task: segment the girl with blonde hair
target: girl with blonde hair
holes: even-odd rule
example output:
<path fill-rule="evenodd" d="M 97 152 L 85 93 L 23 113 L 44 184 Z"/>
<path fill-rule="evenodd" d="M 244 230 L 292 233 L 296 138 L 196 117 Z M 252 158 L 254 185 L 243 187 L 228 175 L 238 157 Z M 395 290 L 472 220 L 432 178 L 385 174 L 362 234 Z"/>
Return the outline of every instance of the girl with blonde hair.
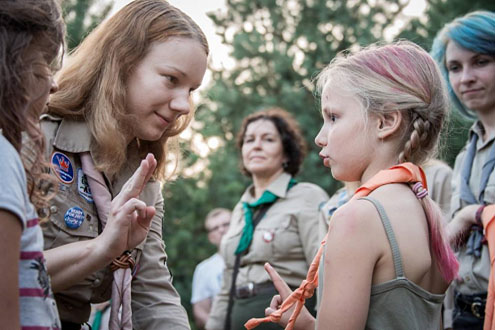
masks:
<path fill-rule="evenodd" d="M 435 150 L 439 133 L 447 114 L 448 102 L 441 76 L 433 59 L 421 48 L 407 41 L 381 46 L 374 45 L 360 51 L 338 56 L 318 77 L 324 123 L 314 142 L 321 148 L 320 156 L 336 180 L 361 182 L 351 200 L 334 213 L 330 222 L 325 246 L 321 248 L 309 270 L 307 278 L 296 291 L 291 292 L 271 266 L 265 266 L 280 294 L 273 299 L 264 319 L 247 322 L 248 330 L 265 321 L 287 323 L 290 313 L 283 314 L 296 302 L 296 309 L 288 329 L 412 329 L 438 329 L 441 323 L 441 310 L 444 293 L 457 272 L 458 264 L 444 236 L 443 221 L 439 208 L 429 197 L 424 173 L 420 167 Z M 294 322 L 302 307 L 301 302 L 312 294 L 318 284 L 321 301 L 316 320 L 304 308 L 301 317 Z M 318 277 L 317 268 L 324 249 L 324 270 Z"/>

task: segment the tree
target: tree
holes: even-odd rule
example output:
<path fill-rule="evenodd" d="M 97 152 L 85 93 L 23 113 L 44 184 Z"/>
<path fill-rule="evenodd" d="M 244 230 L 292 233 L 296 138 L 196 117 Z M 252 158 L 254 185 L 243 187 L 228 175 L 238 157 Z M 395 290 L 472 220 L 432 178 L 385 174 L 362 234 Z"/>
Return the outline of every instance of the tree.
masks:
<path fill-rule="evenodd" d="M 223 146 L 211 152 L 205 160 L 200 157 L 190 158 L 194 151 L 189 151 L 186 166 L 193 166 L 199 162 L 206 162 L 208 166 L 195 177 L 183 178 L 165 186 L 165 215 L 164 236 L 169 257 L 169 265 L 175 275 L 174 283 L 183 298 L 183 303 L 190 312 L 189 300 L 192 275 L 195 265 L 214 251 L 207 242 L 203 229 L 203 220 L 208 210 L 219 206 L 233 208 L 250 181 L 239 172 L 238 153 L 235 147 L 235 137 L 243 118 L 254 111 L 271 106 L 279 106 L 291 112 L 299 122 L 309 147 L 308 155 L 298 180 L 317 183 L 331 195 L 341 184 L 332 179 L 329 170 L 323 167 L 313 140 L 321 125 L 321 115 L 312 82 L 316 72 L 320 71 L 338 52 L 358 44 L 365 45 L 381 39 L 399 15 L 408 2 L 403 0 L 348 0 L 308 0 L 304 1 L 288 0 L 227 0 L 226 11 L 210 14 L 225 45 L 231 46 L 231 55 L 236 61 L 235 67 L 214 69 L 212 83 L 204 94 L 202 103 L 196 113 L 197 128 L 193 129 L 205 138 L 220 137 Z"/>
<path fill-rule="evenodd" d="M 113 5 L 113 0 L 64 0 L 62 3 L 63 14 L 67 27 L 67 41 L 68 49 L 71 50 L 77 46 L 91 30 L 95 28 L 109 13 Z"/>

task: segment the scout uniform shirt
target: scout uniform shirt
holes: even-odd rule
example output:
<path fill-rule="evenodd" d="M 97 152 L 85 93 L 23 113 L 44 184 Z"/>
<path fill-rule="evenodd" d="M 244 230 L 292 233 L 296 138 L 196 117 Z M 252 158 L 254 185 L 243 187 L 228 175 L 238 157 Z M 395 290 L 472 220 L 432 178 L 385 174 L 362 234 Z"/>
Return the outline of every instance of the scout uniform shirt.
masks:
<path fill-rule="evenodd" d="M 240 267 L 236 282 L 237 287 L 243 286 L 251 282 L 258 284 L 271 281 L 264 268 L 264 263 L 269 262 L 289 285 L 298 287 L 305 278 L 308 268 L 319 247 L 318 220 L 319 206 L 328 199 L 328 195 L 319 187 L 310 183 L 298 183 L 287 191 L 287 187 L 291 177 L 288 173 L 283 173 L 266 188 L 278 197 L 277 201 L 271 206 L 254 230 L 252 243 L 247 253 L 240 258 Z M 257 199 L 253 196 L 255 187 L 250 186 L 242 196 L 240 201 L 234 208 L 229 229 L 223 238 L 220 247 L 220 252 L 226 263 L 221 290 L 215 299 L 207 322 L 206 329 L 211 330 L 223 329 L 226 316 L 235 257 L 234 253 L 240 241 L 245 222 L 242 202 L 252 203 Z"/>
<path fill-rule="evenodd" d="M 453 280 L 453 285 L 455 289 L 464 294 L 470 294 L 487 292 L 490 264 L 488 246 L 483 244 L 481 258 L 466 254 L 466 244 L 461 246 L 456 254 L 460 264 L 458 279 Z M 475 197 L 479 196 L 482 168 L 486 161 L 494 142 L 495 136 L 485 141 L 478 139 L 476 147 L 476 153 L 473 162 L 471 174 L 469 182 L 469 186 Z M 460 199 L 460 190 L 461 170 L 466 152 L 466 148 L 461 152 L 456 158 L 452 183 L 453 190 L 451 204 L 451 219 L 456 215 L 454 214 L 469 204 Z M 484 199 L 487 204 L 495 204 L 495 175 L 492 173 L 488 179 L 487 185 L 485 189 Z M 482 131 L 477 121 L 472 127 L 470 131 L 475 131 L 480 136 L 482 136 Z"/>
<path fill-rule="evenodd" d="M 91 134 L 85 122 L 66 119 L 45 115 L 41 121 L 41 127 L 46 139 L 47 157 L 51 164 L 52 170 L 60 183 L 56 197 L 50 201 L 50 220 L 42 225 L 46 250 L 77 241 L 95 238 L 101 233 L 102 229 L 87 181 L 82 169 L 79 153 L 91 151 Z M 159 181 L 149 181 L 139 198 L 148 205 L 153 205 L 156 210 L 147 238 L 132 252 L 136 262 L 136 272 L 132 281 L 132 316 L 134 329 L 189 329 L 187 315 L 180 303 L 180 298 L 171 283 L 172 279 L 166 264 L 166 257 L 162 235 L 163 200 Z M 77 284 L 55 295 L 61 320 L 82 324 L 88 320 L 90 313 L 90 303 L 99 303 L 107 300 L 111 297 L 113 273 L 106 267 Z M 139 166 L 140 158 L 136 147 L 131 146 L 128 156 L 128 162 L 113 181 L 107 179 L 108 187 L 113 199 L 119 192 L 123 185 Z"/>
<path fill-rule="evenodd" d="M 454 305 L 454 289 L 464 294 L 474 294 L 487 292 L 490 269 L 490 264 L 489 251 L 487 245 L 482 246 L 480 257 L 466 254 L 466 244 L 462 245 L 456 253 L 459 263 L 459 269 L 458 278 L 453 280 L 447 292 L 447 297 L 444 304 L 444 328 L 451 327 Z M 454 218 L 455 214 L 469 204 L 460 199 L 460 191 L 461 173 L 466 153 L 466 149 L 470 142 L 471 135 L 475 132 L 482 137 L 482 130 L 478 121 L 473 124 L 470 130 L 469 138 L 466 145 L 456 158 L 452 181 L 452 191 L 450 221 Z M 486 161 L 494 142 L 495 138 L 493 137 L 484 141 L 480 138 L 478 139 L 469 182 L 469 186 L 474 196 L 479 196 L 481 179 L 482 168 Z M 485 190 L 484 198 L 486 203 L 491 204 L 495 203 L 495 177 L 492 173 L 489 178 Z"/>

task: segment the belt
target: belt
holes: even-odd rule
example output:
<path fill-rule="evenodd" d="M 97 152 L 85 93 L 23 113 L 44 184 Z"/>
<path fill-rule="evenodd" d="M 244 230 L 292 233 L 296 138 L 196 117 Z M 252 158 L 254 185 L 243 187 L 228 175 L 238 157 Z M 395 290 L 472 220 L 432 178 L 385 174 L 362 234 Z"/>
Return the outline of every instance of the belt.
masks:
<path fill-rule="evenodd" d="M 65 321 L 61 321 L 62 330 L 80 330 L 82 326 L 83 325 L 79 324 L 71 322 Z"/>
<path fill-rule="evenodd" d="M 267 293 L 276 291 L 276 290 L 272 282 L 256 283 L 250 282 L 245 285 L 237 287 L 236 288 L 235 293 L 235 297 L 238 299 L 244 299 L 253 297 L 259 294 Z"/>
<path fill-rule="evenodd" d="M 480 294 L 468 295 L 457 293 L 455 295 L 455 306 L 461 310 L 470 312 L 474 316 L 479 319 L 483 319 L 485 315 L 485 311 L 486 301 L 487 294 Z"/>

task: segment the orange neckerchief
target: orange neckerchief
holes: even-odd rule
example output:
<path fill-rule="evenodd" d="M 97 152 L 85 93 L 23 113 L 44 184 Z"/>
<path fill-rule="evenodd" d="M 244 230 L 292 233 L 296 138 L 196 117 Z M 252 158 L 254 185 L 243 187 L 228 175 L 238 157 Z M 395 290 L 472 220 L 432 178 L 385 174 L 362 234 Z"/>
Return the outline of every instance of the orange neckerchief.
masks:
<path fill-rule="evenodd" d="M 296 304 L 295 310 L 291 316 L 287 325 L 286 330 L 292 330 L 296 320 L 304 304 L 306 299 L 312 297 L 315 289 L 318 285 L 318 270 L 325 243 L 328 236 L 328 231 L 321 245 L 309 268 L 306 278 L 301 284 L 282 304 L 280 308 L 269 316 L 262 318 L 252 318 L 244 325 L 248 330 L 253 329 L 262 323 L 269 322 L 277 323 L 281 318 L 284 313 Z M 421 182 L 426 190 L 427 187 L 425 174 L 421 168 L 411 163 L 403 163 L 379 172 L 363 185 L 357 189 L 351 200 L 366 196 L 377 188 L 383 185 L 393 183 L 412 183 Z"/>
<path fill-rule="evenodd" d="M 494 267 L 495 251 L 495 205 L 491 204 L 484 208 L 483 212 L 481 217 L 485 233 L 485 236 L 488 242 L 488 245 L 490 257 L 490 274 L 488 288 L 488 295 L 485 310 L 484 330 L 495 330 L 495 277 Z"/>

